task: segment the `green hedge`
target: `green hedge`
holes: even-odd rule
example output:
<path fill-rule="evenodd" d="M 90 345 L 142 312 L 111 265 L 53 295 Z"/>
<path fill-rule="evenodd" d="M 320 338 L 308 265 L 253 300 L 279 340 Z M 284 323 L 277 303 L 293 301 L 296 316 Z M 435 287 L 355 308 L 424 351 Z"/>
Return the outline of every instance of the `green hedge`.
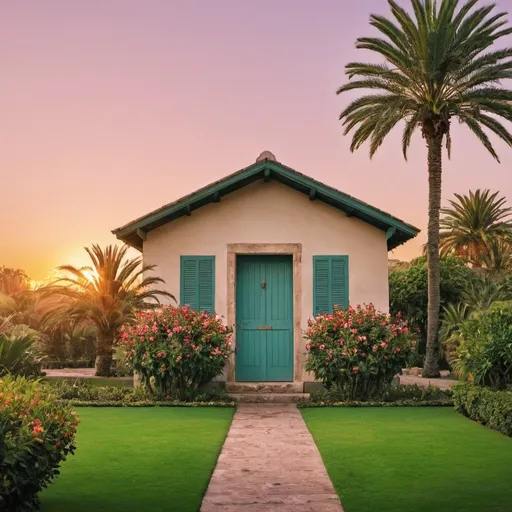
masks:
<path fill-rule="evenodd" d="M 171 401 L 151 400 L 143 400 L 134 402 L 110 401 L 96 401 L 74 400 L 61 400 L 57 402 L 75 407 L 96 407 L 100 408 L 109 407 L 128 407 L 132 408 L 149 407 L 236 407 L 236 401 L 215 400 L 213 401 L 195 402 Z"/>
<path fill-rule="evenodd" d="M 50 385 L 58 399 L 59 403 L 71 405 L 75 407 L 192 407 L 205 406 L 234 407 L 235 401 L 222 390 L 204 390 L 191 394 L 188 400 L 180 400 L 178 396 L 164 396 L 153 395 L 142 387 L 108 386 L 94 386 L 88 383 L 79 381 L 72 383 L 65 381 L 60 381 Z"/>
<path fill-rule="evenodd" d="M 488 427 L 506 435 L 512 438 L 512 391 L 497 391 L 486 388 L 476 386 L 472 384 L 458 384 L 453 389 L 453 395 L 455 407 L 457 411 L 474 420 Z"/>
<path fill-rule="evenodd" d="M 392 402 L 380 401 L 310 401 L 301 401 L 297 403 L 297 408 L 340 407 L 433 407 L 448 406 L 452 407 L 454 404 L 453 399 L 447 398 L 446 399 L 432 400 L 424 400 L 420 401 L 416 400 L 400 400 Z"/>

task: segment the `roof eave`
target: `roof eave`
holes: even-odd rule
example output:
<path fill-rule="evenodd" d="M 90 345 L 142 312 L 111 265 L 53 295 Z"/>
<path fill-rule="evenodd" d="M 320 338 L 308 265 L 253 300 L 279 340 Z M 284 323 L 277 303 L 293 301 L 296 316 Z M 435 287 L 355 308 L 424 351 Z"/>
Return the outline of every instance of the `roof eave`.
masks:
<path fill-rule="evenodd" d="M 261 178 L 266 180 L 274 178 L 301 192 L 309 195 L 312 200 L 319 199 L 351 216 L 358 218 L 386 232 L 388 251 L 393 249 L 413 238 L 419 233 L 419 229 L 353 197 L 334 189 L 277 162 L 264 160 L 234 173 L 226 178 L 218 181 L 195 192 L 133 221 L 112 231 L 117 238 L 138 250 L 142 251 L 147 232 L 184 215 L 191 215 L 194 210 L 212 202 L 218 202 L 222 196 L 230 193 L 248 184 Z"/>

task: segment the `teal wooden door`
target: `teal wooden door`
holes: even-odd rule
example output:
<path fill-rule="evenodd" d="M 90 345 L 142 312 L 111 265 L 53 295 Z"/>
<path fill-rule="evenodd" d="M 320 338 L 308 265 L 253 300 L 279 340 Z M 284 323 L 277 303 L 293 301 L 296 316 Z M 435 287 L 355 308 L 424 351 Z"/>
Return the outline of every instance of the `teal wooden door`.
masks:
<path fill-rule="evenodd" d="M 237 381 L 293 381 L 293 273 L 291 256 L 239 256 L 237 260 L 236 293 L 236 353 L 235 372 Z"/>

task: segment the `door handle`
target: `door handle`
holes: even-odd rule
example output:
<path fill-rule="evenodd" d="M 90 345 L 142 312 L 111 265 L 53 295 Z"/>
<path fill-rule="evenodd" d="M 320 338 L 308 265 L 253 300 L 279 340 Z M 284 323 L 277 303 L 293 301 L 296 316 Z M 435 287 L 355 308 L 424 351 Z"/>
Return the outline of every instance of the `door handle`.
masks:
<path fill-rule="evenodd" d="M 272 330 L 272 326 L 264 325 L 262 325 L 258 327 L 258 330 Z"/>

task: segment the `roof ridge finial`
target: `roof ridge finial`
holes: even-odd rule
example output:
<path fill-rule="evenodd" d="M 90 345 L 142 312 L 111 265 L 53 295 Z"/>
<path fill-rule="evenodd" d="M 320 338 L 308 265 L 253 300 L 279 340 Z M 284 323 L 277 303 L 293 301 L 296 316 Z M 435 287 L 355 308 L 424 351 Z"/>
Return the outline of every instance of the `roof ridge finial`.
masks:
<path fill-rule="evenodd" d="M 267 150 L 265 150 L 260 154 L 256 160 L 256 163 L 266 160 L 273 161 L 277 161 L 275 155 L 271 152 Z"/>

